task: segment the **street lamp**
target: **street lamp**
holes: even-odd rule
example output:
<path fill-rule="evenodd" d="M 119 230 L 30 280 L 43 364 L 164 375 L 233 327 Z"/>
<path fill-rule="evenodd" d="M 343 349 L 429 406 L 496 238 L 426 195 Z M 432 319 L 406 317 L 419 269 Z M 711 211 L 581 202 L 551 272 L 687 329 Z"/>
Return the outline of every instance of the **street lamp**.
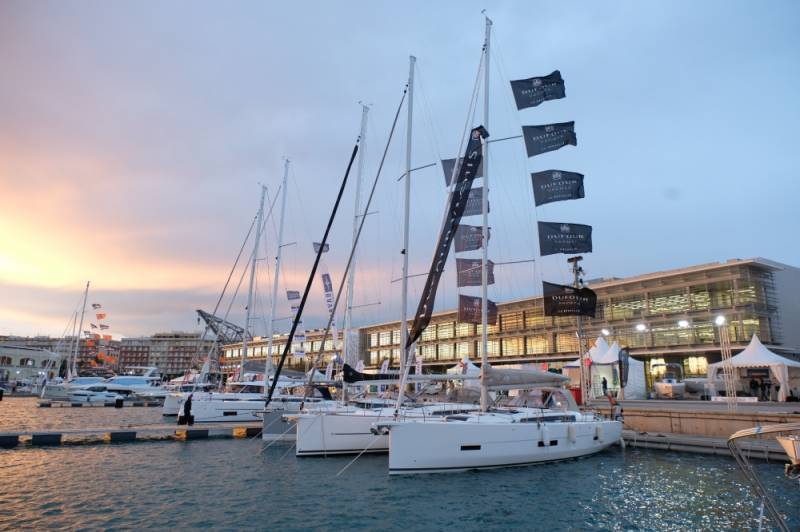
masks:
<path fill-rule="evenodd" d="M 647 330 L 647 326 L 643 323 L 639 323 L 635 327 L 638 332 L 644 332 Z"/>
<path fill-rule="evenodd" d="M 688 328 L 689 326 L 689 321 L 685 319 L 682 319 L 678 321 L 678 326 L 681 328 Z"/>
<path fill-rule="evenodd" d="M 610 331 L 608 329 L 604 328 L 602 330 L 601 328 L 601 332 L 604 336 L 608 336 L 610 335 Z"/>
<path fill-rule="evenodd" d="M 715 323 L 717 326 L 721 326 L 725 324 L 726 322 L 726 318 L 722 315 L 716 316 Z"/>

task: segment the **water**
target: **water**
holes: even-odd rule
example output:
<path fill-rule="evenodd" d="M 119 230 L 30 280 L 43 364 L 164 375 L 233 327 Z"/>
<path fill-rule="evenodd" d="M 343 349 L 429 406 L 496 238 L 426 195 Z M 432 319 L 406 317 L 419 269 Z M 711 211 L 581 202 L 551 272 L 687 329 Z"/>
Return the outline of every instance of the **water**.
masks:
<path fill-rule="evenodd" d="M 388 477 L 386 456 L 364 456 L 338 477 L 351 458 L 297 459 L 288 445 L 274 445 L 265 450 L 261 440 L 212 440 L 0 450 L 0 529 L 82 528 L 87 529 L 246 528 L 296 530 L 322 529 L 393 530 L 534 530 L 736 530 L 756 528 L 758 509 L 732 458 L 618 448 L 584 459 L 532 467 L 458 474 Z M 794 530 L 800 526 L 800 484 L 784 479 L 781 464 L 757 462 L 756 467 Z M 109 415 L 105 409 L 63 409 L 71 423 L 83 415 L 85 425 L 99 425 L 94 416 Z M 131 409 L 129 416 L 153 416 L 152 409 Z M 8 425 L 9 404 L 3 401 L 0 421 Z"/>

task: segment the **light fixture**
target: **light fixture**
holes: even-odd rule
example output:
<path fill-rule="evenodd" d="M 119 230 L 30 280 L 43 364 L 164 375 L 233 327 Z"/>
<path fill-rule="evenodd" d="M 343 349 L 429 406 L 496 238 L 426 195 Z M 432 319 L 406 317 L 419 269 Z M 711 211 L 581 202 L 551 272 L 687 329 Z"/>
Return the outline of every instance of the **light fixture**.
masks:
<path fill-rule="evenodd" d="M 715 322 L 716 325 L 721 326 L 725 324 L 726 322 L 726 320 L 724 316 L 722 315 L 720 315 L 716 317 Z"/>
<path fill-rule="evenodd" d="M 646 324 L 640 323 L 636 325 L 636 330 L 640 332 L 643 332 L 647 330 Z"/>
<path fill-rule="evenodd" d="M 689 327 L 689 323 L 688 320 L 683 319 L 678 321 L 678 326 L 682 328 L 686 328 Z"/>
<path fill-rule="evenodd" d="M 608 336 L 610 333 L 610 331 L 608 329 L 604 328 L 600 330 L 602 331 L 601 332 L 604 336 Z"/>

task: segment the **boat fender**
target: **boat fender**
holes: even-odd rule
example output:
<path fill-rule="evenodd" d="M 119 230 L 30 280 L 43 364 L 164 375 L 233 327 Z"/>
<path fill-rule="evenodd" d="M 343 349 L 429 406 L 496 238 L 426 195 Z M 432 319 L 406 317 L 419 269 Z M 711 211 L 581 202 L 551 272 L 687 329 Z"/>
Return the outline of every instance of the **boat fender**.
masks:
<path fill-rule="evenodd" d="M 577 429 L 575 425 L 571 423 L 568 427 L 568 438 L 571 443 L 575 443 L 577 439 Z"/>
<path fill-rule="evenodd" d="M 596 427 L 595 435 L 595 439 L 602 442 L 604 441 L 603 434 L 603 428 L 602 424 L 598 424 Z"/>
<path fill-rule="evenodd" d="M 547 445 L 549 441 L 549 434 L 548 427 L 546 424 L 542 424 L 541 429 L 541 440 Z"/>

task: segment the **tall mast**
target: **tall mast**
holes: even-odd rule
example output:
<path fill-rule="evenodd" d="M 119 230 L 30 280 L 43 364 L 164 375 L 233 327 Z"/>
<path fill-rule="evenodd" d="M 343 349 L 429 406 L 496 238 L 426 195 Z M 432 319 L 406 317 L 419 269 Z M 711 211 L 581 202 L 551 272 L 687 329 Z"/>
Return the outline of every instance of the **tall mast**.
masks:
<path fill-rule="evenodd" d="M 355 254 L 355 248 L 357 241 L 360 211 L 360 199 L 362 179 L 365 155 L 366 151 L 366 135 L 369 107 L 362 104 L 362 114 L 360 132 L 359 136 L 361 145 L 357 170 L 353 227 L 353 238 L 352 242 L 353 250 L 353 256 L 348 274 L 348 278 L 346 302 L 345 319 L 343 334 L 343 346 L 344 362 L 350 363 L 350 354 L 348 344 L 348 338 L 350 329 L 352 325 L 352 310 L 354 294 L 355 268 L 356 255 Z M 362 214 L 366 216 L 367 212 Z M 333 340 L 335 345 L 336 339 Z"/>
<path fill-rule="evenodd" d="M 412 136 L 413 114 L 413 99 L 414 75 L 416 56 L 409 56 L 408 98 L 407 111 L 406 152 L 406 167 L 404 185 L 404 218 L 403 247 L 402 252 L 403 256 L 401 297 L 400 344 L 400 376 L 405 375 L 405 371 L 407 352 L 406 344 L 408 339 L 407 314 L 408 286 L 408 262 L 410 195 L 411 173 Z M 404 387 L 405 383 L 401 381 L 401 386 Z M 401 388 L 400 395 L 404 392 Z"/>
<path fill-rule="evenodd" d="M 257 223 L 250 273 L 247 303 L 243 337 L 242 341 L 241 362 L 239 376 L 239 380 L 243 381 L 245 377 L 245 362 L 247 357 L 248 339 L 248 334 L 251 316 L 254 291 L 255 277 L 255 270 L 257 262 L 258 252 L 263 222 L 263 210 L 266 187 L 262 185 L 261 190 L 261 194 L 260 205 L 257 218 Z"/>
<path fill-rule="evenodd" d="M 489 146 L 487 142 L 483 142 L 483 184 L 482 207 L 482 240 L 481 281 L 482 295 L 481 304 L 481 343 L 482 347 L 481 364 L 481 411 L 486 412 L 488 408 L 488 391 L 486 383 L 486 376 L 488 368 L 488 339 L 487 335 L 488 317 L 488 273 L 487 269 L 488 255 L 488 204 L 489 182 Z M 486 16 L 485 27 L 484 64 L 484 117 L 483 126 L 489 130 L 490 49 L 490 42 L 492 21 Z"/>
<path fill-rule="evenodd" d="M 272 354 L 274 327 L 275 313 L 277 302 L 283 242 L 283 236 L 288 178 L 288 171 L 290 162 L 287 157 L 284 166 L 284 173 L 281 188 L 281 211 L 277 239 L 277 250 L 271 300 L 271 306 L 269 319 L 267 325 L 267 335 L 268 341 L 265 365 L 265 387 L 272 372 Z"/>
<path fill-rule="evenodd" d="M 585 373 L 585 363 L 584 358 L 585 352 L 582 325 L 582 317 L 579 313 L 576 317 L 577 325 L 578 344 L 580 371 L 580 380 L 582 404 L 586 406 L 589 395 L 587 389 L 588 379 Z M 567 261 L 572 264 L 573 274 L 574 274 L 573 285 L 576 289 L 580 288 L 581 279 L 580 275 L 584 272 L 578 263 L 582 260 L 582 256 L 570 257 Z"/>
<path fill-rule="evenodd" d="M 68 379 L 77 376 L 76 366 L 82 328 L 85 312 L 90 282 L 87 281 L 84 294 L 83 303 L 81 314 L 80 323 L 76 332 L 75 338 L 75 342 L 72 359 L 68 364 L 67 373 Z"/>

